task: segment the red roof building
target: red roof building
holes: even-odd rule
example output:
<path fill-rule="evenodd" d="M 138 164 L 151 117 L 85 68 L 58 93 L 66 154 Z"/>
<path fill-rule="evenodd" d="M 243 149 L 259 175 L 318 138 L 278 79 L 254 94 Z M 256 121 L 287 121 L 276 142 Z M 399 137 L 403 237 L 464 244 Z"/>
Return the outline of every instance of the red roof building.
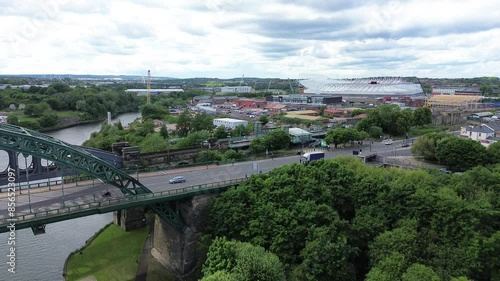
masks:
<path fill-rule="evenodd" d="M 249 108 L 264 108 L 266 105 L 266 101 L 255 100 L 249 99 L 240 99 L 236 101 L 236 103 L 238 107 Z"/>

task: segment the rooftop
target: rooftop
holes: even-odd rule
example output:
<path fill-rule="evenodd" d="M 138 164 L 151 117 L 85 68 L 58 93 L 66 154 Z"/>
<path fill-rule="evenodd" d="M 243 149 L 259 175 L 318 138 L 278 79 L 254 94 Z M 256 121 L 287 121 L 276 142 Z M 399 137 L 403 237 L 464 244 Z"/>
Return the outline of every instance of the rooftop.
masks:
<path fill-rule="evenodd" d="M 245 120 L 236 119 L 230 118 L 215 118 L 214 121 L 217 120 L 221 121 L 234 122 L 248 122 Z"/>

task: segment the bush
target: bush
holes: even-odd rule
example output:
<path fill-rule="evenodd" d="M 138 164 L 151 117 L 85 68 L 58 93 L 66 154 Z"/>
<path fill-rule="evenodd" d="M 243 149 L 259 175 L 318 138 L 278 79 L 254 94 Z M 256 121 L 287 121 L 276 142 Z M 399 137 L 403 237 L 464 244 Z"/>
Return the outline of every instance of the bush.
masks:
<path fill-rule="evenodd" d="M 36 130 L 40 129 L 40 125 L 38 121 L 30 120 L 23 120 L 19 121 L 18 125 L 25 128 L 29 129 Z"/>

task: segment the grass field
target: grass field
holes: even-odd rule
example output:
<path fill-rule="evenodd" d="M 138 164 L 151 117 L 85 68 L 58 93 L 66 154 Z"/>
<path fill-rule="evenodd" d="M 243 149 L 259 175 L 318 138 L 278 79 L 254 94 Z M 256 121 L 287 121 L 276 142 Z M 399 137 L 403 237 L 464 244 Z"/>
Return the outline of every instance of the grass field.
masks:
<path fill-rule="evenodd" d="M 68 261 L 66 275 L 66 281 L 79 280 L 83 278 L 92 276 L 98 281 L 120 281 L 135 280 L 136 271 L 143 246 L 149 230 L 147 227 L 135 230 L 129 232 L 125 232 L 114 224 L 112 224 L 102 232 L 85 248 L 78 253 L 71 256 Z"/>

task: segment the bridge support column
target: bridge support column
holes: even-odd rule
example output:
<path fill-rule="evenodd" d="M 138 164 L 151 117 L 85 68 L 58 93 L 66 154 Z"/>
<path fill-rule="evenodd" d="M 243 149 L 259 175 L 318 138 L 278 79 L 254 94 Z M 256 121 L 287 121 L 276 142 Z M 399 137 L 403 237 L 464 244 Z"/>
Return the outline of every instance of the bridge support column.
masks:
<path fill-rule="evenodd" d="M 209 203 L 216 195 L 203 195 L 183 200 L 178 202 L 178 206 L 181 216 L 185 222 L 187 227 L 183 229 L 176 228 L 162 219 L 157 215 L 155 219 L 152 254 L 155 258 L 173 274 L 181 279 L 192 274 L 197 267 L 198 259 L 197 251 L 198 237 L 205 225 Z"/>
<path fill-rule="evenodd" d="M 144 208 L 132 208 L 134 209 L 121 210 L 114 212 L 114 223 L 119 226 L 125 231 L 128 231 L 140 228 L 146 226 L 146 221 L 144 213 Z"/>

